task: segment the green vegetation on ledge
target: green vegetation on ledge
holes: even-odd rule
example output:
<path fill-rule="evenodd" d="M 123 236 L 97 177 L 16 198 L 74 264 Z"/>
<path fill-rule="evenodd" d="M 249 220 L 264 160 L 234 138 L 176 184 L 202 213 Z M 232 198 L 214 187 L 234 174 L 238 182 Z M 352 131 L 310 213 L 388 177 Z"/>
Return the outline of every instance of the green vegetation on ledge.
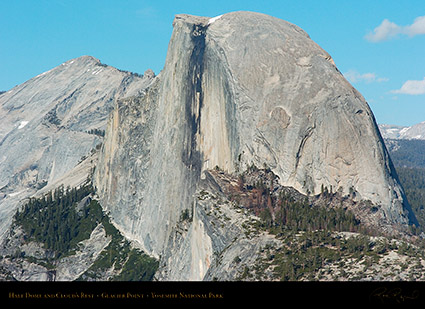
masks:
<path fill-rule="evenodd" d="M 17 212 L 14 217 L 15 223 L 21 226 L 29 239 L 43 244 L 45 249 L 51 250 L 55 253 L 54 258 L 59 258 L 75 248 L 76 244 L 81 241 L 90 237 L 90 234 L 97 225 L 102 217 L 102 209 L 87 197 L 92 193 L 91 185 L 85 184 L 79 188 L 65 189 L 61 186 L 54 191 L 41 198 L 31 198 L 21 211 Z M 90 202 L 78 211 L 75 206 L 79 202 L 85 201 Z"/>

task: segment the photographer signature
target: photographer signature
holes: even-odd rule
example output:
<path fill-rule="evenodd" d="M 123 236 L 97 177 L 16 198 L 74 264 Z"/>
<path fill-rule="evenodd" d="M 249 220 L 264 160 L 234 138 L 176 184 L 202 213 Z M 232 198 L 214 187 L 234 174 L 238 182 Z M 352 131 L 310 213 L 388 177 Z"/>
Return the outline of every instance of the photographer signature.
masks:
<path fill-rule="evenodd" d="M 402 303 L 408 301 L 417 300 L 419 297 L 419 291 L 417 290 L 412 291 L 414 292 L 408 293 L 404 293 L 404 291 L 400 288 L 393 288 L 389 289 L 385 287 L 380 287 L 373 291 L 370 296 L 371 299 L 376 298 L 374 299 L 378 299 L 383 303 L 385 303 L 385 301 L 395 301 L 398 303 Z"/>

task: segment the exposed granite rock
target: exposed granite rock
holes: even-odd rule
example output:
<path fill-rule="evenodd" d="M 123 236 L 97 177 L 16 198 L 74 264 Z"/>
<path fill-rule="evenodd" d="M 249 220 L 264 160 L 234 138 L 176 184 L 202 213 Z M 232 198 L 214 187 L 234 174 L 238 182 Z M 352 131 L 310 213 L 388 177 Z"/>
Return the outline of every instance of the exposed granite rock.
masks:
<path fill-rule="evenodd" d="M 111 238 L 106 236 L 103 226 L 100 223 L 92 232 L 89 239 L 80 242 L 75 253 L 67 257 L 54 261 L 54 264 L 49 265 L 49 258 L 52 258 L 54 254 L 51 250 L 44 249 L 43 245 L 34 241 L 28 242 L 23 238 L 24 234 L 22 230 L 19 226 L 15 226 L 10 230 L 6 242 L 1 243 L 0 252 L 2 259 L 0 265 L 2 269 L 2 274 L 9 273 L 15 280 L 22 281 L 71 281 L 75 280 L 92 265 L 98 256 L 111 240 Z"/>
<path fill-rule="evenodd" d="M 102 224 L 99 224 L 92 232 L 89 239 L 80 242 L 76 254 L 69 257 L 65 257 L 60 260 L 56 268 L 56 275 L 55 280 L 60 281 L 72 281 L 76 279 L 90 267 L 99 255 L 109 244 L 111 240 L 110 236 L 108 237 Z"/>
<path fill-rule="evenodd" d="M 21 200 L 35 194 L 46 186 L 50 188 L 60 180 L 67 184 L 66 176 L 86 158 L 90 156 L 93 150 L 102 143 L 103 137 L 92 132 L 102 132 L 105 128 L 108 115 L 113 108 L 113 103 L 116 99 L 134 95 L 144 90 L 154 77 L 154 73 L 148 70 L 146 78 L 102 64 L 99 60 L 89 56 L 83 56 L 68 61 L 2 94 L 0 98 L 0 187 L 0 238 L 6 231 Z M 74 176 L 78 174 L 80 183 L 87 178 L 87 173 L 74 173 Z M 71 182 L 79 182 L 73 177 Z"/>
<path fill-rule="evenodd" d="M 275 236 L 262 231 L 255 226 L 261 220 L 250 211 L 241 207 L 230 201 L 226 195 L 222 192 L 215 176 L 209 172 L 205 172 L 205 179 L 201 180 L 192 208 L 189 212 L 188 218 L 179 220 L 174 232 L 171 236 L 168 247 L 174 249 L 165 251 L 162 257 L 162 264 L 156 276 L 158 280 L 236 280 L 240 279 L 245 266 L 253 267 L 260 256 L 262 248 L 280 243 Z M 268 280 L 264 276 L 261 280 Z"/>
<path fill-rule="evenodd" d="M 229 229 L 213 230 L 205 213 L 211 209 L 196 200 L 196 196 L 205 171 L 216 166 L 231 173 L 244 169 L 253 163 L 259 166 L 267 165 L 279 178 L 280 184 L 292 187 L 304 194 L 319 194 L 322 186 L 331 187 L 346 195 L 355 191 L 358 200 L 369 200 L 381 208 L 380 214 L 389 224 L 403 229 L 416 220 L 408 205 L 371 111 L 365 100 L 342 76 L 329 55 L 308 37 L 304 31 L 293 24 L 262 14 L 247 12 L 234 12 L 213 19 L 188 15 L 176 15 L 173 24 L 174 30 L 170 41 L 164 69 L 156 78 L 148 90 L 139 97 L 119 101 L 115 106 L 108 123 L 104 144 L 95 176 L 95 183 L 103 206 L 110 214 L 116 225 L 125 236 L 140 243 L 146 252 L 162 259 L 162 267 L 157 278 L 197 280 L 213 278 L 212 254 L 223 251 L 235 239 L 240 249 L 226 256 L 227 262 L 242 250 L 253 253 L 265 239 L 257 239 L 248 246 L 237 225 L 229 225 Z M 191 224 L 182 225 L 181 216 L 189 211 L 193 214 Z"/>

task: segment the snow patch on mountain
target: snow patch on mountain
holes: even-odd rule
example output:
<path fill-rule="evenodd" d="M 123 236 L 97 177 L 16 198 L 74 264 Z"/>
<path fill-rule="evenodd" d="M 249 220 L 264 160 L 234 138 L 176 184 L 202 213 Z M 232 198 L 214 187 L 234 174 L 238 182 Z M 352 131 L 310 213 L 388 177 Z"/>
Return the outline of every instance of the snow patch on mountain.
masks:
<path fill-rule="evenodd" d="M 27 125 L 29 121 L 21 121 L 18 127 L 18 129 L 22 129 L 23 128 Z"/>
<path fill-rule="evenodd" d="M 421 140 L 425 139 L 425 121 L 411 126 L 402 126 L 383 124 L 379 124 L 379 129 L 383 138 L 388 139 L 421 139 Z"/>
<path fill-rule="evenodd" d="M 209 25 L 213 23 L 222 17 L 224 15 L 220 15 L 218 16 L 217 16 L 213 18 L 209 19 L 208 24 Z"/>

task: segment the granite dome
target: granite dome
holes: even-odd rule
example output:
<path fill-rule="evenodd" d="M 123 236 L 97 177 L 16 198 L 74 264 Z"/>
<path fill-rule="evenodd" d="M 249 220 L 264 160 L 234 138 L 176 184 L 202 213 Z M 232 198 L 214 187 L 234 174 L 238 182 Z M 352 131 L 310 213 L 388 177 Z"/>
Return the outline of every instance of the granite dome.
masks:
<path fill-rule="evenodd" d="M 157 257 L 168 257 L 164 279 L 202 279 L 209 267 L 216 237 L 207 231 L 206 224 L 200 216 L 194 218 L 190 234 L 186 240 L 178 240 L 175 235 L 181 213 L 188 209 L 197 214 L 195 194 L 207 171 L 217 167 L 229 173 L 235 173 L 251 165 L 271 167 L 282 185 L 290 186 L 305 194 L 318 194 L 323 186 L 345 194 L 356 192 L 357 199 L 368 200 L 379 207 L 379 215 L 387 224 L 386 229 L 398 226 L 405 227 L 416 220 L 405 198 L 370 108 L 359 92 L 350 85 L 338 70 L 329 54 L 312 41 L 302 29 L 288 22 L 262 14 L 250 12 L 234 12 L 213 18 L 182 14 L 175 17 L 165 65 L 143 96 L 119 101 L 111 115 L 96 175 L 96 186 L 103 205 L 123 233 L 141 245 L 145 251 Z M 190 269 L 184 273 L 178 272 L 180 268 Z"/>

